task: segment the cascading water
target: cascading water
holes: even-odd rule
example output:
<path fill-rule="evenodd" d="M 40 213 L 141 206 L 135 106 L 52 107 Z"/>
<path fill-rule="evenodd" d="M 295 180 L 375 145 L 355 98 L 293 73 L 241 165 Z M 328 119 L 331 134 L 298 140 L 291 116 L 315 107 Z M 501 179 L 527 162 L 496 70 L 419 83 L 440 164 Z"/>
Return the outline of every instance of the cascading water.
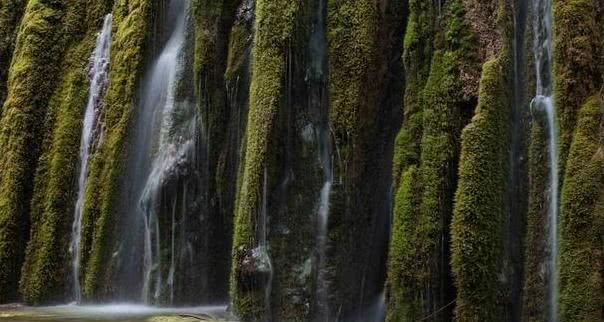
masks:
<path fill-rule="evenodd" d="M 310 54 L 311 60 L 309 69 L 310 91 L 310 104 L 319 110 L 322 119 L 322 123 L 317 132 L 319 149 L 319 161 L 323 174 L 324 182 L 320 192 L 318 207 L 317 246 L 317 275 L 315 300 L 317 305 L 316 320 L 323 322 L 329 320 L 327 263 L 328 227 L 330 208 L 330 199 L 333 183 L 333 172 L 328 111 L 325 95 L 325 75 L 327 56 L 327 42 L 325 30 L 325 21 L 326 9 L 324 0 L 317 0 L 316 5 L 316 11 L 310 41 Z"/>
<path fill-rule="evenodd" d="M 91 57 L 89 74 L 91 82 L 90 83 L 89 96 L 87 104 L 83 123 L 80 147 L 80 166 L 78 180 L 78 191 L 75 209 L 70 248 L 70 252 L 72 256 L 73 284 L 74 299 L 76 303 L 80 303 L 82 299 L 80 280 L 81 255 L 80 250 L 83 206 L 85 189 L 88 170 L 88 161 L 93 139 L 93 133 L 98 123 L 101 107 L 101 101 L 106 89 L 108 81 L 108 69 L 110 61 L 110 50 L 112 34 L 112 15 L 108 14 L 104 19 L 102 30 L 97 39 L 95 49 Z"/>
<path fill-rule="evenodd" d="M 548 236 L 549 252 L 547 261 L 548 279 L 548 321 L 557 322 L 557 301 L 558 297 L 557 276 L 557 227 L 559 183 L 558 178 L 558 153 L 556 123 L 556 112 L 552 97 L 553 92 L 552 87 L 552 9 L 551 0 L 533 0 L 534 53 L 536 72 L 536 95 L 531 105 L 545 112 L 548 129 L 549 174 L 548 223 L 547 232 Z"/>
<path fill-rule="evenodd" d="M 169 2 L 171 16 L 177 19 L 167 42 L 153 66 L 150 77 L 144 89 L 145 94 L 142 106 L 143 120 L 141 126 L 146 127 L 142 137 L 146 148 L 142 155 L 151 154 L 152 161 L 139 197 L 139 212 L 144 224 L 144 245 L 142 299 L 146 302 L 158 303 L 167 287 L 169 302 L 174 301 L 174 279 L 176 260 L 176 241 L 177 211 L 176 200 L 172 200 L 169 212 L 171 224 L 168 228 L 170 234 L 167 240 L 163 240 L 160 221 L 160 216 L 163 189 L 166 182 L 182 163 L 189 162 L 196 145 L 197 118 L 195 113 L 190 113 L 191 107 L 177 104 L 177 91 L 178 81 L 183 72 L 184 59 L 183 52 L 186 35 L 186 15 L 188 8 L 187 0 L 173 0 Z M 162 249 L 163 243 L 168 243 L 170 256 L 167 277 L 165 276 Z"/>
<path fill-rule="evenodd" d="M 268 280 L 266 284 L 264 303 L 265 307 L 266 321 L 271 321 L 271 302 L 270 298 L 272 290 L 273 275 L 273 269 L 269 251 L 268 234 L 268 220 L 267 216 L 268 206 L 268 178 L 267 167 L 264 170 L 263 184 L 262 201 L 260 212 L 258 227 L 259 237 L 259 246 L 254 251 L 254 256 L 259 264 L 259 270 L 268 274 Z"/>

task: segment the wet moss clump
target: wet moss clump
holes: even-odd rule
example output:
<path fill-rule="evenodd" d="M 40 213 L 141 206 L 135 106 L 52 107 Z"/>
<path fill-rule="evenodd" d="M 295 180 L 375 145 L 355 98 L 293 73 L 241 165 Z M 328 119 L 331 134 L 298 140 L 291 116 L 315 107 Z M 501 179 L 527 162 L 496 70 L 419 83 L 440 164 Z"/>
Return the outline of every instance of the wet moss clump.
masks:
<path fill-rule="evenodd" d="M 508 166 L 509 124 L 510 108 L 506 93 L 508 83 L 506 79 L 509 62 L 499 57 L 484 64 L 483 68 L 476 112 L 470 124 L 463 130 L 459 172 L 459 178 L 451 227 L 452 269 L 454 276 L 457 293 L 455 317 L 456 321 L 497 321 L 502 319 L 502 305 L 499 291 L 501 287 L 499 277 L 502 264 L 503 246 L 503 227 L 505 208 L 506 175 Z"/>
<path fill-rule="evenodd" d="M 64 44 L 59 26 L 63 25 L 66 8 L 56 1 L 40 0 L 31 0 L 28 4 L 19 30 L 8 80 L 7 93 L 0 122 L 0 165 L 0 241 L 0 302 L 12 301 L 16 300 L 21 267 L 29 234 L 29 205 L 42 134 L 41 130 L 49 99 L 56 84 L 56 75 L 59 71 L 59 60 L 62 55 Z"/>
<path fill-rule="evenodd" d="M 560 230 L 559 279 L 560 301 L 559 317 L 561 321 L 577 322 L 582 321 L 597 321 L 602 319 L 602 303 L 604 303 L 604 283 L 602 274 L 604 261 L 602 250 L 602 233 L 604 229 L 604 97 L 592 96 L 583 106 L 578 116 L 577 126 L 574 133 L 567 164 L 564 185 L 561 195 Z"/>

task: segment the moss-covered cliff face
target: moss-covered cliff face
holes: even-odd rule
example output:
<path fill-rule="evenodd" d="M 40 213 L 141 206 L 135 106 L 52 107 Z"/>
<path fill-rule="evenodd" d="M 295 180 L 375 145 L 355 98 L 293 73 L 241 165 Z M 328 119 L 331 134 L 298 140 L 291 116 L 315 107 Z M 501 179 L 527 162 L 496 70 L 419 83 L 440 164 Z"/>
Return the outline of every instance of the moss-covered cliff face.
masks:
<path fill-rule="evenodd" d="M 78 193 L 84 194 L 79 250 L 81 266 L 78 272 L 85 302 L 143 301 L 149 304 L 197 305 L 229 302 L 241 321 L 344 321 L 348 322 L 459 321 L 541 321 L 548 319 L 550 272 L 549 202 L 551 197 L 548 118 L 531 101 L 537 86 L 534 34 L 533 22 L 544 20 L 534 1 L 474 0 L 425 1 L 351 0 L 104 0 L 82 1 L 42 0 L 0 0 L 0 303 L 19 301 L 38 306 L 74 300 L 72 228 Z M 560 166 L 558 313 L 559 321 L 602 321 L 604 198 L 604 94 L 604 6 L 600 0 L 552 0 L 553 33 L 551 70 Z M 84 190 L 78 191 L 82 126 L 90 87 L 89 63 L 104 16 L 112 13 L 113 22 L 107 85 L 95 104 L 100 121 L 93 131 Z M 170 41 L 182 24 L 182 35 L 177 46 Z M 167 65 L 176 70 L 156 72 Z M 174 64 L 160 64 L 169 56 Z M 153 200 L 144 199 L 152 188 Z"/>
<path fill-rule="evenodd" d="M 0 183 L 0 281 L 0 294 L 3 302 L 16 300 L 21 267 L 28 238 L 30 221 L 29 213 L 33 182 L 40 145 L 40 139 L 49 100 L 56 85 L 55 75 L 59 72 L 59 60 L 63 53 L 66 39 L 57 26 L 64 26 L 69 19 L 67 7 L 61 1 L 29 1 L 18 34 L 11 67 L 8 78 L 8 94 L 4 103 L 0 127 L 1 131 L 0 146 L 4 152 L 0 160 L 1 176 Z"/>
<path fill-rule="evenodd" d="M 571 227 L 570 223 L 579 218 L 598 218 L 598 207 L 590 208 L 593 212 L 587 212 L 580 215 L 571 210 L 567 206 L 572 199 L 570 191 L 579 189 L 573 179 L 567 187 L 566 180 L 570 178 L 567 168 L 576 163 L 569 160 L 575 136 L 580 134 L 584 127 L 578 123 L 581 107 L 589 101 L 597 105 L 590 97 L 601 91 L 602 81 L 602 63 L 601 14 L 604 6 L 597 1 L 553 1 L 553 62 L 554 104 L 557 114 L 557 124 L 559 159 L 560 196 L 558 242 L 561 248 L 558 254 L 559 290 L 560 288 L 558 318 L 570 321 L 580 321 L 584 320 L 578 312 L 567 314 L 568 305 L 581 296 L 572 298 L 563 294 L 570 294 L 564 291 L 561 283 L 568 281 L 564 272 L 571 267 L 570 262 L 566 262 L 571 255 L 562 250 L 568 242 Z M 549 275 L 545 269 L 548 256 L 550 251 L 547 240 L 549 188 L 548 126 L 543 114 L 532 110 L 531 133 L 528 142 L 529 175 L 528 208 L 526 233 L 523 307 L 523 321 L 541 321 L 547 317 L 548 298 L 547 289 Z M 601 247 L 601 241 L 592 240 L 584 244 L 587 250 L 591 247 Z M 529 42 L 527 58 L 533 55 L 530 41 L 534 36 L 532 32 L 526 37 Z M 533 24 L 531 16 L 535 14 L 535 9 L 530 6 L 528 16 L 529 27 Z M 597 186 L 600 179 L 594 175 L 590 184 Z M 580 262 L 588 262 L 595 257 L 583 256 Z M 595 229 L 603 229 L 596 219 L 593 223 Z M 529 70 L 534 69 L 530 60 L 525 68 Z M 594 282 L 602 277 L 600 272 L 597 276 Z M 564 289 L 576 284 L 570 282 Z"/>
<path fill-rule="evenodd" d="M 329 119 L 334 142 L 334 184 L 330 201 L 328 265 L 331 276 L 329 306 L 333 318 L 355 321 L 371 320 L 375 317 L 365 316 L 364 308 L 370 305 L 378 305 L 386 273 L 384 266 L 388 241 L 391 203 L 393 144 L 396 133 L 400 127 L 403 80 L 402 44 L 409 8 L 406 2 L 379 1 L 372 3 L 362 1 L 328 1 L 328 16 L 329 72 Z"/>
<path fill-rule="evenodd" d="M 390 264 L 388 285 L 389 302 L 388 321 L 414 321 L 433 314 L 435 320 L 442 321 L 450 319 L 454 295 L 449 262 L 449 228 L 453 206 L 453 196 L 457 179 L 456 170 L 459 158 L 461 128 L 467 123 L 477 95 L 474 91 L 473 81 L 478 68 L 477 37 L 468 23 L 466 6 L 460 1 L 453 1 L 440 8 L 435 4 L 412 2 L 409 24 L 405 38 L 406 69 L 411 72 L 405 95 L 405 121 L 397 139 L 395 155 L 395 180 L 401 174 L 412 181 L 395 181 L 394 229 L 389 256 Z M 424 67 L 426 63 L 431 65 L 428 73 Z M 415 177 L 408 177 L 416 172 Z M 395 263 L 401 261 L 400 267 Z"/>
<path fill-rule="evenodd" d="M 32 229 L 21 281 L 21 292 L 28 303 L 44 303 L 61 301 L 67 294 L 67 286 L 64 282 L 70 274 L 69 253 L 68 245 L 70 240 L 76 187 L 73 183 L 77 175 L 77 166 L 79 162 L 79 151 L 83 112 L 86 105 L 89 82 L 86 71 L 96 38 L 103 21 L 102 17 L 110 11 L 111 3 L 99 1 L 68 9 L 67 16 L 72 20 L 66 20 L 64 35 L 71 37 L 65 41 L 66 51 L 61 67 L 62 76 L 55 91 L 50 99 L 44 123 L 44 142 L 36 173 L 31 209 Z"/>
<path fill-rule="evenodd" d="M 602 318 L 602 309 L 604 284 L 601 275 L 603 262 L 602 247 L 602 229 L 604 225 L 604 196 L 603 192 L 604 182 L 604 106 L 602 94 L 588 99 L 579 112 L 577 128 L 574 133 L 567 164 L 563 191 L 562 191 L 560 244 L 560 319 L 566 321 L 583 321 L 598 320 Z"/>
<path fill-rule="evenodd" d="M 111 288 L 108 278 L 111 255 L 115 240 L 112 233 L 115 229 L 115 225 L 120 183 L 119 179 L 122 174 L 125 142 L 130 124 L 138 82 L 144 63 L 145 45 L 151 23 L 153 5 L 151 1 L 142 0 L 138 1 L 117 1 L 113 7 L 114 23 L 114 34 L 112 46 L 109 86 L 105 99 L 103 118 L 104 135 L 102 143 L 90 161 L 89 179 L 86 191 L 84 206 L 83 229 L 86 240 L 82 245 L 83 259 L 83 294 L 91 300 L 98 300 L 106 296 Z"/>
<path fill-rule="evenodd" d="M 263 257 L 269 256 L 266 249 L 259 249 L 261 239 L 267 236 L 257 236 L 255 227 L 266 231 L 266 222 L 261 222 L 259 218 L 266 215 L 267 209 L 263 209 L 267 197 L 265 192 L 268 188 L 268 170 L 272 134 L 275 129 L 282 99 L 287 96 L 284 90 L 287 46 L 293 39 L 294 23 L 300 8 L 300 3 L 285 1 L 274 2 L 261 0 L 256 2 L 254 43 L 252 51 L 252 75 L 250 91 L 249 114 L 246 131 L 246 146 L 235 213 L 233 244 L 233 268 L 231 272 L 231 296 L 235 309 L 243 319 L 252 321 L 270 316 L 270 295 L 264 296 L 263 287 L 270 287 L 266 274 L 273 274 L 258 268 L 255 261 L 261 259 L 252 255 L 255 249 L 259 252 L 264 252 Z M 271 263 L 263 263 L 269 267 Z"/>

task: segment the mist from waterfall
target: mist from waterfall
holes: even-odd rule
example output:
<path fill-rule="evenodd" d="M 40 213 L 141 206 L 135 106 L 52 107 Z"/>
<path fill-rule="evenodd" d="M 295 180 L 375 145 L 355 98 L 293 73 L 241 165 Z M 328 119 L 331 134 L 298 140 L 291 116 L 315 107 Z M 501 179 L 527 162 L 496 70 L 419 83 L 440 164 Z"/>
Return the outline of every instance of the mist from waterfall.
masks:
<path fill-rule="evenodd" d="M 548 205 L 547 231 L 549 251 L 547 261 L 548 285 L 547 295 L 548 307 L 548 321 L 557 322 L 557 302 L 558 298 L 557 271 L 558 242 L 557 238 L 559 186 L 558 169 L 558 149 L 556 115 L 555 107 L 553 102 L 552 75 L 552 41 L 553 37 L 552 22 L 552 5 L 551 0 L 533 0 L 533 15 L 534 53 L 536 73 L 536 95 L 532 103 L 533 107 L 545 113 L 548 131 L 549 176 Z"/>
<path fill-rule="evenodd" d="M 75 207 L 70 248 L 72 259 L 73 293 L 73 297 L 76 303 L 81 303 L 82 297 L 80 278 L 81 254 L 80 246 L 81 242 L 82 219 L 85 190 L 88 172 L 88 163 L 95 132 L 99 122 L 99 118 L 102 107 L 102 99 L 108 84 L 108 70 L 110 62 L 110 51 L 112 35 L 112 14 L 105 16 L 102 30 L 98 36 L 95 49 L 90 59 L 89 72 L 90 82 L 89 95 L 83 122 L 80 146 L 80 163 L 78 179 L 78 188 L 77 199 Z"/>

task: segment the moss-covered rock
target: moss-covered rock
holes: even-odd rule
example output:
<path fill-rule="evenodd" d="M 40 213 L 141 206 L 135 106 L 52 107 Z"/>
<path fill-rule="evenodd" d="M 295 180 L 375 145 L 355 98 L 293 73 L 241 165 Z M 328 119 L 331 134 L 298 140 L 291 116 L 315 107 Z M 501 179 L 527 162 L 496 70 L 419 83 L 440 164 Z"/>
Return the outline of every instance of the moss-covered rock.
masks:
<path fill-rule="evenodd" d="M 416 256 L 417 234 L 416 226 L 419 220 L 416 211 L 419 204 L 419 199 L 417 195 L 417 190 L 412 188 L 418 178 L 416 165 L 410 165 L 402 176 L 395 197 L 394 215 L 392 226 L 392 237 L 390 242 L 388 268 L 388 279 L 386 285 L 388 292 L 388 301 L 387 322 L 408 322 L 415 321 L 423 315 L 421 299 L 416 296 L 416 287 L 422 284 L 422 273 Z"/>
<path fill-rule="evenodd" d="M 31 210 L 32 230 L 22 274 L 20 289 L 25 301 L 36 304 L 60 301 L 64 298 L 70 285 L 68 277 L 70 273 L 69 256 L 70 229 L 72 225 L 75 201 L 77 170 L 83 113 L 86 104 L 89 85 L 87 74 L 87 68 L 103 15 L 107 13 L 111 5 L 102 1 L 92 1 L 85 5 L 70 7 L 67 17 L 77 18 L 65 24 L 64 37 L 68 37 L 66 56 L 61 68 L 62 77 L 56 90 L 49 102 L 49 111 L 46 117 L 44 145 L 36 174 Z"/>
<path fill-rule="evenodd" d="M 560 303 L 559 317 L 561 321 L 598 321 L 603 319 L 602 306 L 604 302 L 604 284 L 603 271 L 604 259 L 602 234 L 604 228 L 604 98 L 595 96 L 588 99 L 579 113 L 567 164 L 563 190 L 561 196 L 560 229 L 559 277 Z"/>
<path fill-rule="evenodd" d="M 527 223 L 525 242 L 525 249 L 523 305 L 522 320 L 529 322 L 545 321 L 545 307 L 547 283 L 544 267 L 546 258 L 546 244 L 547 240 L 544 228 L 546 224 L 547 212 L 545 193 L 548 182 L 549 172 L 547 166 L 548 159 L 547 148 L 547 126 L 543 118 L 537 118 L 533 123 L 529 140 L 528 161 L 529 175 Z"/>
<path fill-rule="evenodd" d="M 247 21 L 236 12 L 248 8 L 239 8 L 240 0 L 215 1 L 199 0 L 193 3 L 193 12 L 195 19 L 195 49 L 194 64 L 195 86 L 199 112 L 202 122 L 203 136 L 207 139 L 203 154 L 207 153 L 206 177 L 202 188 L 205 192 L 207 203 L 205 213 L 208 219 L 204 233 L 211 242 L 207 251 L 208 290 L 204 296 L 214 296 L 208 301 L 225 300 L 228 296 L 228 276 L 231 263 L 230 259 L 235 193 L 236 187 L 233 183 L 236 179 L 238 163 L 238 156 L 241 128 L 233 130 L 234 126 L 243 126 L 235 120 L 241 117 L 243 105 L 235 97 L 229 96 L 229 89 L 239 90 L 239 83 L 228 87 L 227 78 L 239 76 L 248 70 L 242 70 L 248 57 L 247 52 L 250 45 L 250 32 Z M 244 91 L 249 89 L 244 85 Z"/>
<path fill-rule="evenodd" d="M 382 292 L 385 275 L 386 252 L 388 245 L 392 174 L 393 144 L 401 123 L 402 90 L 404 83 L 402 57 L 404 36 L 409 5 L 404 1 L 343 1 L 329 0 L 327 4 L 328 20 L 329 76 L 328 80 L 330 124 L 334 145 L 334 183 L 330 200 L 329 235 L 331 242 L 327 256 L 331 276 L 329 305 L 335 318 L 352 321 L 362 321 L 370 319 L 358 313 L 375 302 Z"/>
<path fill-rule="evenodd" d="M 553 44 L 554 59 L 553 63 L 554 69 L 553 73 L 555 104 L 557 111 L 559 143 L 560 178 L 564 178 L 564 170 L 576 123 L 578 113 L 585 100 L 597 90 L 602 83 L 602 58 L 604 47 L 604 34 L 602 26 L 602 4 L 592 0 L 553 0 L 554 39 Z"/>
<path fill-rule="evenodd" d="M 62 28 L 56 28 L 63 25 L 66 8 L 60 1 L 34 0 L 28 3 L 18 35 L 8 80 L 8 92 L 0 122 L 0 148 L 3 152 L 0 158 L 0 237 L 0 302 L 16 300 L 18 282 L 26 244 L 29 236 L 29 204 L 32 193 L 33 180 L 42 136 L 41 130 L 48 103 L 56 82 L 55 76 L 58 72 L 59 60 L 62 55 L 64 43 L 61 32 Z"/>
<path fill-rule="evenodd" d="M 103 123 L 105 131 L 104 140 L 90 161 L 89 168 L 89 176 L 85 195 L 82 232 L 83 239 L 81 247 L 83 267 L 83 294 L 90 299 L 99 299 L 108 294 L 108 265 L 114 245 L 113 240 L 120 186 L 120 179 L 123 169 L 124 150 L 134 107 L 137 87 L 144 64 L 146 39 L 151 28 L 151 17 L 154 6 L 153 2 L 148 0 L 117 0 L 113 9 L 113 19 L 114 33 L 112 45 L 109 87 L 106 93 Z"/>
<path fill-rule="evenodd" d="M 299 3 L 288 1 L 275 1 L 257 0 L 256 5 L 256 26 L 252 56 L 253 58 L 248 122 L 246 132 L 246 149 L 240 188 L 238 193 L 234 227 L 233 248 L 233 265 L 231 275 L 231 297 L 234 308 L 243 321 L 254 321 L 265 315 L 264 291 L 246 282 L 246 273 L 242 262 L 258 243 L 255 232 L 256 216 L 261 208 L 263 186 L 271 136 L 282 95 L 282 87 L 285 68 L 286 50 L 294 29 L 294 21 L 299 8 Z"/>
<path fill-rule="evenodd" d="M 463 130 L 458 184 L 451 227 L 452 268 L 454 275 L 457 292 L 455 321 L 498 321 L 503 319 L 500 293 L 501 287 L 500 274 L 503 250 L 503 227 L 505 208 L 506 175 L 508 166 L 507 149 L 509 142 L 509 102 L 506 95 L 507 85 L 507 68 L 509 62 L 501 58 L 484 63 L 477 109 L 471 123 Z"/>
<path fill-rule="evenodd" d="M 388 294 L 389 302 L 388 321 L 415 321 L 434 314 L 433 318 L 438 321 L 447 319 L 451 317 L 453 295 L 448 258 L 449 222 L 452 211 L 461 131 L 473 109 L 472 103 L 477 95 L 472 79 L 480 79 L 475 74 L 481 70 L 477 64 L 479 56 L 475 34 L 467 19 L 467 13 L 463 1 L 453 1 L 440 8 L 437 4 L 411 2 L 411 14 L 405 39 L 405 66 L 410 74 L 405 93 L 405 121 L 396 142 L 394 175 L 396 192 L 394 212 L 395 221 L 412 219 L 407 233 L 399 237 L 395 223 L 389 257 L 389 262 L 403 261 L 402 270 L 393 270 L 393 265 L 389 266 Z M 410 165 L 417 168 L 414 183 L 406 193 L 402 194 L 403 183 L 398 179 Z M 404 240 L 408 248 L 405 252 L 392 248 L 399 240 Z M 407 207 L 412 202 L 415 206 Z"/>

